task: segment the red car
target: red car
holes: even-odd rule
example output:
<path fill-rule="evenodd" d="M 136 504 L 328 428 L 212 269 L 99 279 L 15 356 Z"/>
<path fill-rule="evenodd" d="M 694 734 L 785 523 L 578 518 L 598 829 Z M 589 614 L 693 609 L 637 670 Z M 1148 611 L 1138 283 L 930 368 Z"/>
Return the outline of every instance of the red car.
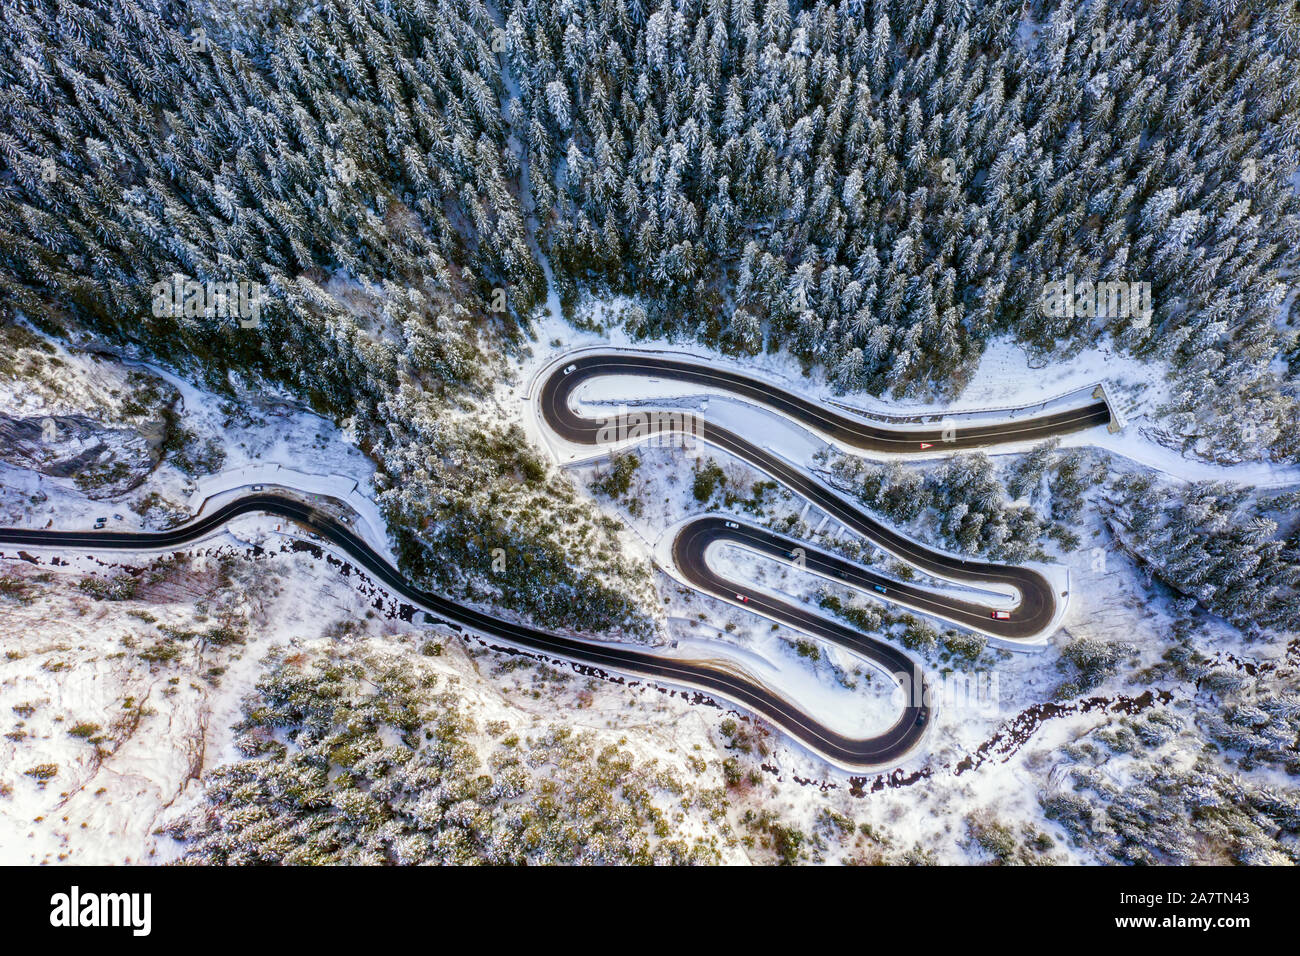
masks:
<path fill-rule="evenodd" d="M 742 602 L 748 602 L 748 597 L 741 594 L 736 594 L 736 599 Z"/>
<path fill-rule="evenodd" d="M 1010 620 L 1010 613 L 1006 611 L 996 610 L 991 611 L 991 618 L 995 620 Z"/>

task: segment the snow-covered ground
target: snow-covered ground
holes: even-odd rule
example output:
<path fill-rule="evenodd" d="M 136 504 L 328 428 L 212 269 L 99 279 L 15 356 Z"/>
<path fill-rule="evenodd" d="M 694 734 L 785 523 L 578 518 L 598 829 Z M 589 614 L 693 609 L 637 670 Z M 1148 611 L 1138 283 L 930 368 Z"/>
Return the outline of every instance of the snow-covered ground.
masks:
<path fill-rule="evenodd" d="M 9 795 L 0 801 L 0 859 L 7 863 L 142 863 L 154 857 L 153 831 L 165 811 L 191 798 L 204 768 L 231 757 L 229 726 L 238 716 L 238 702 L 255 678 L 258 658 L 270 641 L 318 618 L 313 608 L 339 599 L 310 586 L 281 590 L 278 575 L 242 556 L 224 563 L 206 548 L 161 564 L 131 600 L 97 600 L 77 587 L 83 579 L 119 577 L 117 566 L 88 556 L 36 567 L 11 559 L 0 562 L 0 573 L 30 581 L 31 592 L 23 602 L 7 601 L 2 610 L 8 634 L 0 677 L 0 713 L 9 726 L 0 751 L 0 777 Z M 219 622 L 243 634 L 245 641 L 216 648 L 194 638 L 168 643 L 163 628 L 203 632 Z"/>
<path fill-rule="evenodd" d="M 287 489 L 313 496 L 322 496 L 336 500 L 346 507 L 340 512 L 363 540 L 392 563 L 396 563 L 391 547 L 385 522 L 371 494 L 366 493 L 356 478 L 335 474 L 312 474 L 271 460 L 224 470 L 217 474 L 202 477 L 196 481 L 188 502 L 193 515 L 209 513 L 259 487 L 267 491 Z"/>
<path fill-rule="evenodd" d="M 119 564 L 149 561 L 149 556 L 117 555 L 114 565 L 87 558 L 37 567 L 17 560 L 0 561 L 0 573 L 32 582 L 27 600 L 0 607 L 11 633 L 0 669 L 0 713 L 8 736 L 0 740 L 0 863 L 67 862 L 85 864 L 166 862 L 180 850 L 174 840 L 154 833 L 201 798 L 202 774 L 220 764 L 239 759 L 231 727 L 239 718 L 239 703 L 261 673 L 261 661 L 273 646 L 304 653 L 325 643 L 351 643 L 416 656 L 457 680 L 463 706 L 480 727 L 503 717 L 539 732 L 558 721 L 576 730 L 587 730 L 684 774 L 699 775 L 688 759 L 701 754 L 716 763 L 713 737 L 718 711 L 640 684 L 620 686 L 487 651 L 475 641 L 443 640 L 436 659 L 424 652 L 435 631 L 378 616 L 355 581 L 305 554 L 275 553 L 253 561 L 232 537 L 223 535 L 187 553 L 137 599 L 97 602 L 76 585 L 85 576 L 115 577 Z M 181 653 L 175 660 L 157 660 L 162 628 L 203 631 L 219 618 L 244 636 L 241 643 L 212 649 L 193 639 L 175 642 Z M 235 576 L 230 585 L 220 586 L 218 566 Z"/>
<path fill-rule="evenodd" d="M 1137 648 L 1131 667 L 1092 692 L 1103 700 L 1135 690 L 1130 678 L 1158 662 L 1166 649 L 1174 611 L 1121 556 L 1098 563 L 1086 545 L 1069 564 L 1074 593 L 1061 630 L 1042 654 L 1014 655 L 991 649 L 965 670 L 927 651 L 925 667 L 943 693 L 929 737 L 898 771 L 855 780 L 777 734 L 763 735 L 760 748 L 744 753 L 721 729 L 729 712 L 639 681 L 609 682 L 488 650 L 478 641 L 388 620 L 373 612 L 371 594 L 327 563 L 278 551 L 274 527 L 248 516 L 129 600 L 97 600 L 82 579 L 117 575 L 107 558 L 77 557 L 61 568 L 0 560 L 0 578 L 31 580 L 27 596 L 0 595 L 7 656 L 0 664 L 0 716 L 9 722 L 0 749 L 0 861 L 144 862 L 171 859 L 177 847 L 152 831 L 198 800 L 203 771 L 235 757 L 230 728 L 270 646 L 354 641 L 396 653 L 416 653 L 432 639 L 444 649 L 436 664 L 463 683 L 466 709 L 481 722 L 522 713 L 539 728 L 555 722 L 590 729 L 714 786 L 721 764 L 739 758 L 744 774 L 725 789 L 738 834 L 743 810 L 767 811 L 813 834 L 828 811 L 870 828 L 813 850 L 815 859 L 866 859 L 918 845 L 943 863 L 977 858 L 962 842 L 967 814 L 985 813 L 1047 829 L 1056 839 L 1053 860 L 1088 859 L 1042 817 L 1036 794 L 1053 780 L 1057 748 L 1111 719 L 1104 707 L 1039 712 L 1066 675 L 1059 648 L 1074 638 L 1122 641 Z M 891 682 L 842 648 L 799 649 L 803 636 L 663 577 L 657 583 L 675 654 L 729 660 L 846 733 L 868 733 L 888 724 L 897 713 Z M 291 403 L 249 406 L 237 415 L 202 390 L 169 376 L 184 398 L 183 422 L 221 445 L 226 457 L 220 473 L 194 484 L 169 465 L 161 465 L 137 494 L 156 489 L 180 511 L 254 483 L 300 485 L 347 501 L 368 526 L 379 518 L 367 508 L 372 467 L 339 429 Z M 1100 354 L 1048 370 L 1032 370 L 1010 347 L 999 371 L 998 344 L 952 412 L 1049 400 L 1096 381 L 1102 369 L 1136 420 L 1159 399 L 1128 392 L 1143 382 L 1141 373 Z M 678 452 L 645 450 L 633 484 L 639 508 L 596 498 L 627 525 L 631 550 L 650 558 L 662 528 L 699 509 Z M 121 512 L 128 527 L 142 521 L 129 503 L 95 504 L 68 482 L 0 465 L 0 505 L 5 523 L 86 527 L 94 517 Z M 527 398 L 536 371 L 577 346 L 629 343 L 546 320 L 531 356 L 495 396 L 504 418 L 520 422 L 543 448 Z M 707 411 L 729 426 L 757 434 L 792 461 L 809 461 L 823 443 L 784 429 L 777 417 L 713 395 Z M 715 557 L 733 573 L 793 600 L 814 604 L 821 580 L 732 548 Z M 1277 659 L 1284 647 L 1247 642 L 1228 626 L 1208 622 L 1196 643 L 1224 659 Z M 175 660 L 156 660 L 164 627 L 200 632 L 220 621 L 234 622 L 244 642 L 203 647 L 191 638 Z M 771 522 L 802 514 L 832 547 L 837 531 L 779 490 L 754 511 L 737 510 L 748 521 Z M 765 354 L 752 367 L 813 397 L 831 398 L 823 382 L 801 378 L 794 362 Z M 897 417 L 937 414 L 934 406 L 839 397 Z M 1177 460 L 1186 477 L 1242 478 L 1247 472 Z M 736 488 L 744 491 L 763 476 L 718 455 Z M 605 465 L 590 462 L 569 470 L 586 485 Z M 1120 438 L 1146 454 L 1161 454 L 1131 429 Z M 984 680 L 977 700 L 961 698 L 963 677 Z M 730 862 L 763 857 L 737 842 L 728 848 Z M 269 546 L 273 554 L 255 561 L 245 555 L 247 541 Z M 117 555 L 111 561 L 142 566 L 158 557 Z M 1186 710 L 1188 688 L 1174 688 L 1173 708 Z M 1276 483 L 1288 476 L 1265 468 Z M 1103 445 L 1103 431 L 1085 433 Z"/>
<path fill-rule="evenodd" d="M 110 416 L 132 391 L 126 376 L 135 368 L 167 383 L 180 394 L 175 411 L 179 425 L 194 434 L 197 442 L 212 442 L 223 454 L 219 472 L 194 479 L 164 458 L 141 485 L 116 501 L 91 502 L 70 478 L 55 478 L 0 462 L 0 523 L 11 526 L 89 528 L 98 517 L 106 517 L 111 526 L 128 529 L 151 528 L 195 514 L 205 500 L 245 484 L 268 483 L 278 469 L 290 469 L 297 487 L 341 498 L 366 519 L 367 538 L 387 552 L 387 537 L 373 499 L 374 464 L 354 445 L 349 434 L 281 392 L 256 388 L 240 389 L 235 400 L 220 398 L 164 368 L 133 361 L 116 363 L 102 356 L 57 346 L 60 363 L 57 385 L 0 389 L 0 411 L 29 415 L 71 414 L 91 408 Z"/>
<path fill-rule="evenodd" d="M 1092 390 L 1101 383 L 1124 427 L 1118 434 L 1099 427 L 1062 436 L 1063 447 L 1099 447 L 1181 481 L 1214 480 L 1276 488 L 1300 483 L 1300 468 L 1261 462 L 1224 465 L 1189 458 L 1148 438 L 1144 432 L 1154 424 L 1154 410 L 1169 398 L 1169 383 L 1152 374 L 1151 366 L 1104 346 L 1084 350 L 1067 361 L 1036 368 L 1026 351 L 1007 338 L 990 342 L 969 385 L 955 401 L 927 402 L 916 399 L 883 399 L 863 393 L 838 393 L 817 370 L 805 375 L 794 358 L 784 353 L 765 353 L 739 361 L 696 343 L 657 339 L 631 340 L 618 323 L 601 332 L 575 329 L 560 321 L 544 318 L 537 327 L 538 346 L 519 371 L 524 394 L 517 383 L 504 389 L 505 401 L 527 401 L 545 371 L 578 350 L 663 351 L 759 378 L 816 401 L 855 410 L 884 424 L 951 419 L 959 425 L 1034 415 L 1091 401 Z M 690 409 L 746 436 L 763 436 L 762 444 L 798 462 L 800 447 L 819 441 L 781 415 L 733 398 L 724 390 L 634 376 L 609 376 L 587 381 L 576 394 L 589 415 L 614 414 L 620 404 L 644 403 Z M 534 440 L 550 444 L 563 462 L 593 455 L 591 447 L 564 445 L 548 434 L 535 412 L 524 422 Z M 598 305 L 597 314 L 613 317 L 632 303 L 624 299 Z M 1027 450 L 1033 443 L 999 445 L 989 453 L 1017 453 Z M 787 433 L 777 438 L 771 434 L 783 425 Z M 868 453 L 865 457 L 888 459 L 888 454 Z M 942 448 L 936 448 L 933 458 L 946 457 Z M 919 452 L 908 459 L 926 458 Z"/>

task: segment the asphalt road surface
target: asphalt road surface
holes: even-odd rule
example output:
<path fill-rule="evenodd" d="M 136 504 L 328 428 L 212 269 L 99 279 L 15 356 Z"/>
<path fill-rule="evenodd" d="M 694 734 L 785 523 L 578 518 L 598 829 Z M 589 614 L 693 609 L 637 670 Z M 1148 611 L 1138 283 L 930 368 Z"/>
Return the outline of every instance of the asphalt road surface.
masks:
<path fill-rule="evenodd" d="M 944 443 L 941 429 L 887 430 L 827 410 L 765 382 L 675 359 L 602 352 L 559 364 L 540 386 L 539 405 L 544 422 L 559 436 L 575 444 L 599 445 L 629 430 L 610 427 L 610 420 L 580 417 L 571 405 L 573 390 L 583 381 L 603 375 L 635 375 L 667 378 L 727 389 L 765 406 L 784 412 L 823 434 L 834 435 L 859 448 L 902 453 L 920 453 L 922 442 L 946 449 L 970 448 L 1005 441 L 1030 440 L 1110 422 L 1106 403 L 1015 422 L 957 429 L 954 441 Z M 853 531 L 928 574 L 964 583 L 1010 585 L 1021 597 L 1007 620 L 992 619 L 992 610 L 960 600 L 928 597 L 925 607 L 899 601 L 1010 640 L 1037 637 L 1055 615 L 1056 603 L 1050 581 L 1032 569 L 961 558 L 926 548 L 871 517 L 846 498 L 773 453 L 702 417 L 689 421 L 669 415 L 657 418 L 651 428 L 687 428 L 699 439 L 745 460 Z M 694 564 L 681 569 L 691 582 L 717 594 L 714 583 Z M 886 599 L 905 596 L 900 584 L 870 581 L 887 587 Z"/>
<path fill-rule="evenodd" d="M 180 548 L 208 536 L 242 513 L 265 513 L 298 523 L 340 550 L 394 595 L 431 613 L 438 621 L 458 631 L 467 630 L 523 649 L 608 671 L 645 677 L 718 695 L 768 719 L 810 749 L 845 767 L 867 769 L 895 763 L 923 738 L 930 714 L 921 666 L 897 648 L 865 636 L 840 623 L 731 582 L 712 571 L 704 559 L 709 543 L 726 540 L 778 558 L 790 558 L 791 542 L 769 532 L 711 515 L 684 525 L 674 543 L 675 563 L 693 585 L 857 652 L 889 671 L 907 692 L 907 703 L 897 721 L 883 733 L 866 739 L 851 738 L 829 728 L 768 689 L 720 666 L 668 657 L 626 645 L 600 644 L 504 620 L 415 587 L 346 525 L 292 497 L 261 492 L 237 499 L 182 527 L 163 532 L 0 530 L 0 545 L 95 551 Z M 945 440 L 943 429 L 892 430 L 862 422 L 745 376 L 672 359 L 596 354 L 559 366 L 543 384 L 539 405 L 548 426 L 569 442 L 599 444 L 603 422 L 581 418 L 570 407 L 571 392 L 581 382 L 597 375 L 620 374 L 657 376 L 718 387 L 783 413 L 820 432 L 857 448 L 898 453 L 927 451 L 923 444 L 950 450 L 1034 439 L 1110 422 L 1105 403 L 1002 424 L 960 427 Z M 765 450 L 706 421 L 699 424 L 698 437 L 751 463 L 847 526 L 924 571 L 954 580 L 1013 585 L 1021 599 L 1008 621 L 992 620 L 989 608 L 884 577 L 805 544 L 804 567 L 864 588 L 885 587 L 887 599 L 1011 638 L 1036 635 L 1053 617 L 1056 604 L 1048 581 L 1032 570 L 961 559 L 921 547 L 872 519 L 836 493 Z"/>
<path fill-rule="evenodd" d="M 728 600 L 737 600 L 749 607 L 766 613 L 765 599 L 740 584 L 721 577 L 707 565 L 706 552 L 709 545 L 720 542 L 734 544 L 788 564 L 796 564 L 809 572 L 832 578 L 922 613 L 934 615 L 981 630 L 1001 631 L 1008 622 L 991 619 L 993 605 L 957 598 L 928 587 L 901 581 L 857 564 L 805 542 L 799 542 L 732 518 L 708 515 L 693 520 L 682 526 L 673 542 L 674 563 L 692 585 Z M 1032 594 L 1035 602 L 1031 611 L 1023 600 L 1013 613 L 1019 627 L 1036 634 L 1049 624 L 1055 607 L 1049 591 L 1045 598 L 1039 591 Z"/>
<path fill-rule="evenodd" d="M 901 429 L 875 424 L 825 407 L 765 382 L 691 361 L 656 356 L 596 352 L 559 365 L 543 384 L 539 400 L 548 425 L 560 436 L 579 444 L 596 444 L 600 421 L 581 418 L 572 411 L 570 399 L 574 390 L 585 381 L 601 376 L 622 375 L 667 379 L 720 389 L 781 413 L 822 434 L 862 450 L 901 454 L 960 450 L 1013 442 L 1034 441 L 1111 422 L 1108 405 L 1101 399 L 1085 406 L 1043 415 L 980 425 L 964 425 L 957 421 L 945 440 L 945 428 L 933 426 Z"/>
<path fill-rule="evenodd" d="M 641 676 L 715 695 L 764 717 L 812 750 L 847 768 L 866 769 L 891 764 L 904 755 L 923 735 L 924 706 L 912 707 L 886 733 L 866 739 L 852 738 L 830 729 L 772 691 L 727 670 L 704 663 L 673 659 L 631 646 L 598 644 L 498 618 L 415 587 L 348 527 L 308 505 L 279 494 L 259 493 L 240 498 L 182 527 L 162 532 L 66 531 L 0 528 L 0 546 L 15 546 L 0 553 L 12 555 L 25 546 L 58 549 L 65 552 L 181 548 L 218 531 L 229 520 L 245 513 L 266 513 L 301 524 L 344 553 L 394 595 L 431 613 L 437 620 L 458 631 L 466 630 L 531 651 L 586 665 L 601 671 Z M 897 652 L 912 675 L 918 673 L 915 663 Z"/>

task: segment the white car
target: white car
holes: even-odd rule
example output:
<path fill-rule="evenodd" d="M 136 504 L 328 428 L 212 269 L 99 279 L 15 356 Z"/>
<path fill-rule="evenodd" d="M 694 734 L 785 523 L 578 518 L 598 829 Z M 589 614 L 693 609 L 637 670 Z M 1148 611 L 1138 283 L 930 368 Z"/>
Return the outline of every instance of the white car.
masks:
<path fill-rule="evenodd" d="M 576 370 L 576 364 L 571 364 L 563 370 L 563 374 L 567 376 Z"/>
<path fill-rule="evenodd" d="M 256 492 L 260 492 L 260 491 L 264 490 L 264 486 L 259 484 L 252 486 L 252 490 Z"/>
<path fill-rule="evenodd" d="M 726 527 L 732 529 L 739 529 L 739 523 L 732 521 L 726 521 L 725 524 Z"/>
<path fill-rule="evenodd" d="M 995 620 L 1010 620 L 1010 613 L 1006 611 L 995 610 L 991 612 L 991 618 Z"/>

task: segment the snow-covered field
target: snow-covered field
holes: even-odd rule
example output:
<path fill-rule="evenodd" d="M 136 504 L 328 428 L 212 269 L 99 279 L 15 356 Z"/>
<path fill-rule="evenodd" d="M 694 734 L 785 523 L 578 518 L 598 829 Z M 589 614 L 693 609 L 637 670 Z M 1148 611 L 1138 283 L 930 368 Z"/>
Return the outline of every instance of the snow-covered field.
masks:
<path fill-rule="evenodd" d="M 277 467 L 333 481 L 328 490 L 337 493 L 355 487 L 361 495 L 350 503 L 360 509 L 370 497 L 374 465 L 351 442 L 346 432 L 282 393 L 251 386 L 240 393 L 238 402 L 227 402 L 167 370 L 151 365 L 118 363 L 83 352 L 73 352 L 60 346 L 58 382 L 35 387 L 0 387 L 0 411 L 29 415 L 58 415 L 93 409 L 110 419 L 134 390 L 126 378 L 134 368 L 166 382 L 178 392 L 177 420 L 201 442 L 212 442 L 223 452 L 217 475 L 205 475 L 197 482 L 166 458 L 149 473 L 144 483 L 119 500 L 110 503 L 89 501 L 71 478 L 57 478 L 0 463 L 0 522 L 8 526 L 87 528 L 99 517 L 106 517 L 115 526 L 128 529 L 157 527 L 166 512 L 176 517 L 192 514 L 207 496 L 238 485 L 260 480 Z M 377 521 L 378 514 L 371 505 L 367 516 Z M 150 496 L 156 496 L 152 513 Z"/>
<path fill-rule="evenodd" d="M 0 860 L 6 863 L 133 863 L 167 861 L 180 849 L 174 840 L 154 833 L 200 800 L 203 772 L 237 758 L 230 726 L 239 718 L 239 703 L 259 676 L 262 658 L 275 646 L 306 654 L 323 643 L 342 643 L 431 661 L 421 649 L 437 635 L 429 629 L 384 619 L 369 608 L 369 598 L 332 569 L 304 554 L 276 554 L 254 561 L 227 535 L 179 562 L 139 600 L 97 601 L 76 588 L 83 575 L 118 573 L 90 558 L 51 570 L 12 560 L 0 562 L 0 574 L 51 579 L 33 583 L 29 602 L 2 606 L 6 627 L 13 627 L 0 670 L 0 711 L 7 726 L 0 750 Z M 459 681 L 464 709 L 481 726 L 503 716 L 539 732 L 557 720 L 578 730 L 587 729 L 686 773 L 689 755 L 713 747 L 711 734 L 718 712 L 644 686 L 622 687 L 526 661 L 523 669 L 477 643 L 446 640 L 432 665 Z M 177 642 L 182 652 L 174 659 L 157 659 L 163 628 L 203 631 L 219 618 L 244 635 L 243 642 L 214 648 L 194 639 Z M 224 553 L 233 580 L 214 590 L 214 569 Z"/>

